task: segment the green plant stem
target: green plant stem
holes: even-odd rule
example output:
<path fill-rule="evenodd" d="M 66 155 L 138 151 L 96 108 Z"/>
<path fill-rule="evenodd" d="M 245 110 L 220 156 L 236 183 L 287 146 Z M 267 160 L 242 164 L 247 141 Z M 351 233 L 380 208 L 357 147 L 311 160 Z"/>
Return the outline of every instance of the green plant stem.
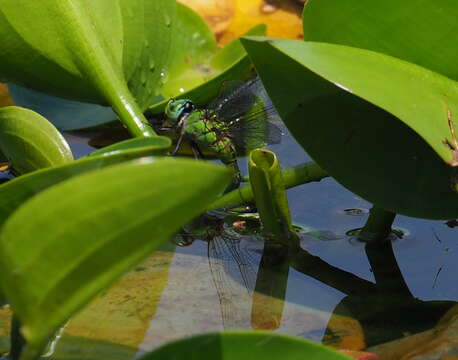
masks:
<path fill-rule="evenodd" d="M 106 52 L 102 51 L 102 45 L 86 11 L 86 7 L 68 6 L 64 3 L 62 7 L 57 7 L 56 14 L 60 14 L 61 25 L 63 29 L 62 33 L 67 34 L 72 34 L 72 36 L 66 36 L 67 46 L 71 49 L 79 49 L 79 56 L 75 58 L 75 63 L 81 74 L 91 80 L 92 84 L 98 89 L 100 93 L 111 106 L 132 136 L 137 137 L 148 137 L 157 135 L 149 125 L 144 115 L 130 91 L 119 69 L 116 68 Z M 64 21 L 70 16 L 74 21 Z"/>
<path fill-rule="evenodd" d="M 371 243 L 383 241 L 388 237 L 391 231 L 391 227 L 395 218 L 396 214 L 378 207 L 374 205 L 371 209 L 368 219 L 365 225 L 362 229 L 358 237 L 362 241 L 367 243 Z"/>
<path fill-rule="evenodd" d="M 121 121 L 126 128 L 133 137 L 153 137 L 157 135 L 149 124 L 136 102 L 130 94 L 129 92 L 127 96 L 115 97 L 112 100 L 112 107 L 119 117 Z"/>
<path fill-rule="evenodd" d="M 266 150 L 253 150 L 250 154 L 248 165 L 250 182 L 254 197 L 257 209 L 259 213 L 264 232 L 276 238 L 284 237 L 288 232 L 290 221 L 288 221 L 289 210 L 282 211 L 284 204 L 288 208 L 286 197 L 284 194 L 284 185 L 282 180 L 278 161 L 274 153 Z M 283 191 L 284 199 L 277 195 Z"/>
<path fill-rule="evenodd" d="M 326 171 L 321 168 L 314 162 L 306 162 L 281 171 L 284 183 L 286 188 L 290 188 L 299 185 L 320 180 L 329 176 Z M 225 208 L 234 207 L 246 203 L 253 202 L 254 197 L 251 185 L 246 185 L 226 194 L 211 204 L 207 210 L 212 210 L 220 208 Z"/>

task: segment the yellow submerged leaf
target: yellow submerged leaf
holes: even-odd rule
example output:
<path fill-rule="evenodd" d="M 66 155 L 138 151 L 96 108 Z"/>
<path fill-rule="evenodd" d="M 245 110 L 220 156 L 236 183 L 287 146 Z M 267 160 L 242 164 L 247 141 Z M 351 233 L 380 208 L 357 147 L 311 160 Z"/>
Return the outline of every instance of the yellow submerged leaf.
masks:
<path fill-rule="evenodd" d="M 69 322 L 65 329 L 64 335 L 94 339 L 122 345 L 137 349 L 141 344 L 155 314 L 157 305 L 168 278 L 169 265 L 173 257 L 173 251 L 158 251 L 132 271 L 123 276 L 120 281 L 98 297 L 88 306 Z"/>
<path fill-rule="evenodd" d="M 267 36 L 280 38 L 299 39 L 303 38 L 301 16 L 302 6 L 295 1 L 291 0 L 276 1 L 254 0 L 235 0 L 235 13 L 231 23 L 228 28 L 219 39 L 221 44 L 226 43 L 238 37 L 257 24 L 262 23 L 267 24 Z"/>
<path fill-rule="evenodd" d="M 5 84 L 0 83 L 0 107 L 2 107 L 14 105 L 14 104 L 8 93 L 8 92 L 7 88 Z"/>
<path fill-rule="evenodd" d="M 190 7 L 202 16 L 207 22 L 218 39 L 220 45 L 223 45 L 242 35 L 254 26 L 258 24 L 262 23 L 267 25 L 267 36 L 294 39 L 299 39 L 303 38 L 301 16 L 302 8 L 304 1 L 290 0 L 184 0 L 179 1 Z"/>
<path fill-rule="evenodd" d="M 236 0 L 178 0 L 182 3 L 191 8 L 204 18 L 209 25 L 216 37 L 218 37 L 226 31 L 232 20 L 235 12 Z"/>

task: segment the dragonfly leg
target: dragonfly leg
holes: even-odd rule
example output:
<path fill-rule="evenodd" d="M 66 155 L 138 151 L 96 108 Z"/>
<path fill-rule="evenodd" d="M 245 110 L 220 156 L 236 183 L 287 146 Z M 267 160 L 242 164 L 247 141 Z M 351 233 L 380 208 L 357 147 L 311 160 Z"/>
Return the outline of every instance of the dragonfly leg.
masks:
<path fill-rule="evenodd" d="M 229 168 L 233 170 L 234 174 L 233 176 L 232 183 L 226 188 L 225 193 L 227 193 L 238 188 L 240 185 L 242 177 L 236 160 L 235 160 L 226 164 Z"/>
<path fill-rule="evenodd" d="M 199 147 L 195 141 L 190 141 L 191 149 L 194 155 L 195 159 L 203 159 L 204 157 L 203 153 L 202 152 Z"/>
<path fill-rule="evenodd" d="M 181 238 L 180 240 L 173 240 L 173 242 L 177 245 L 181 247 L 189 246 L 190 245 L 194 242 L 195 238 L 183 227 L 180 232 L 178 236 L 182 237 Z"/>
<path fill-rule="evenodd" d="M 172 153 L 171 152 L 171 156 L 175 156 L 176 155 L 178 151 L 181 146 L 181 144 L 185 134 L 183 130 L 182 130 L 176 144 L 176 146 Z"/>

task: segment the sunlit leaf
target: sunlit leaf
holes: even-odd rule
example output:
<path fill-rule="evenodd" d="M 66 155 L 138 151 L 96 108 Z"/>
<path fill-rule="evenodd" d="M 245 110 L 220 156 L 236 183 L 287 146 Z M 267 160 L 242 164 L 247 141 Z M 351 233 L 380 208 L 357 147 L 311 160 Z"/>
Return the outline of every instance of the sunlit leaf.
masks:
<path fill-rule="evenodd" d="M 106 156 L 115 154 L 124 151 L 129 150 L 149 148 L 150 150 L 150 154 L 155 154 L 166 155 L 167 150 L 171 147 L 172 143 L 170 138 L 162 136 L 163 137 L 157 137 L 151 138 L 147 137 L 141 138 L 135 138 L 122 141 L 113 144 L 109 146 L 104 147 L 89 154 L 89 156 L 97 156 L 101 155 Z"/>
<path fill-rule="evenodd" d="M 183 225 L 202 211 L 225 187 L 232 177 L 227 169 L 202 162 L 165 158 L 118 165 L 85 174 L 57 185 L 35 196 L 14 213 L 4 225 L 0 237 L 2 284 L 5 294 L 21 321 L 23 334 L 28 341 L 23 359 L 35 359 L 55 331 L 76 311 L 82 307 L 101 290 L 111 283 L 123 273 L 142 260 Z"/>
<path fill-rule="evenodd" d="M 11 163 L 16 172 L 20 174 L 52 166 L 61 165 L 73 160 L 73 155 L 66 141 L 56 128 L 46 119 L 38 114 L 30 110 L 13 106 L 0 108 L 0 149 L 6 157 Z"/>
<path fill-rule="evenodd" d="M 4 223 L 9 216 L 23 203 L 30 198 L 38 193 L 51 186 L 83 173 L 145 156 L 158 155 L 163 155 L 165 151 L 169 148 L 169 142 L 165 141 L 165 145 L 161 148 L 157 144 L 150 146 L 102 154 L 98 156 L 92 155 L 63 165 L 36 171 L 32 173 L 21 176 L 1 185 L 0 186 L 0 226 Z M 160 137 L 155 139 L 165 139 Z M 153 141 L 153 138 L 148 139 Z"/>
<path fill-rule="evenodd" d="M 166 78 L 161 93 L 162 100 L 148 107 L 148 113 L 153 114 L 162 113 L 169 98 L 189 98 L 199 105 L 205 104 L 217 95 L 222 83 L 226 80 L 245 79 L 248 73 L 250 62 L 243 47 L 238 39 L 228 44 L 222 49 L 217 48 L 214 36 L 203 20 L 195 13 L 184 5 L 178 4 L 177 9 L 177 21 L 173 37 L 173 44 L 171 52 L 171 61 L 170 72 L 166 74 Z M 263 35 L 266 29 L 264 25 L 257 25 L 246 34 L 251 35 Z"/>
<path fill-rule="evenodd" d="M 303 15 L 304 37 L 306 41 L 326 42 L 351 46 L 381 52 L 425 67 L 456 80 L 458 79 L 458 69 L 456 65 L 458 58 L 458 49 L 450 43 L 450 36 L 458 31 L 458 8 L 455 0 L 437 0 L 433 1 L 411 0 L 386 0 L 382 1 L 374 0 L 361 1 L 357 0 L 309 0 L 305 6 Z"/>
<path fill-rule="evenodd" d="M 458 217 L 458 196 L 456 192 L 458 156 L 458 144 L 455 132 L 455 118 L 458 113 L 458 87 L 454 81 L 416 65 L 382 54 L 360 49 L 331 44 L 260 38 L 252 38 L 243 40 L 271 98 L 285 123 L 302 146 L 321 166 L 346 187 L 378 206 L 394 212 L 419 217 L 443 219 Z"/>
<path fill-rule="evenodd" d="M 159 80 L 169 61 L 168 53 L 173 25 L 175 18 L 175 2 L 168 0 L 101 0 L 97 1 L 77 0 L 44 0 L 37 2 L 0 0 L 0 37 L 2 41 L 2 50 L 0 54 L 0 75 L 2 79 L 26 85 L 32 88 L 63 97 L 110 105 L 126 124 L 132 125 L 132 131 L 138 135 L 149 130 L 141 111 L 156 95 L 161 85 Z"/>

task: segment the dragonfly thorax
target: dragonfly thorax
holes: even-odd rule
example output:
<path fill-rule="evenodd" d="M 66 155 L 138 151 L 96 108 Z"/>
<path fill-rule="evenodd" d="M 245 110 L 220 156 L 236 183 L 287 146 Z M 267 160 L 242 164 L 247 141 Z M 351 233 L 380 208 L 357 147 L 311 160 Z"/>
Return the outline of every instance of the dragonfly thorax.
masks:
<path fill-rule="evenodd" d="M 171 99 L 166 106 L 165 113 L 169 121 L 174 124 L 179 122 L 186 117 L 193 111 L 197 108 L 191 100 L 185 99 Z"/>

